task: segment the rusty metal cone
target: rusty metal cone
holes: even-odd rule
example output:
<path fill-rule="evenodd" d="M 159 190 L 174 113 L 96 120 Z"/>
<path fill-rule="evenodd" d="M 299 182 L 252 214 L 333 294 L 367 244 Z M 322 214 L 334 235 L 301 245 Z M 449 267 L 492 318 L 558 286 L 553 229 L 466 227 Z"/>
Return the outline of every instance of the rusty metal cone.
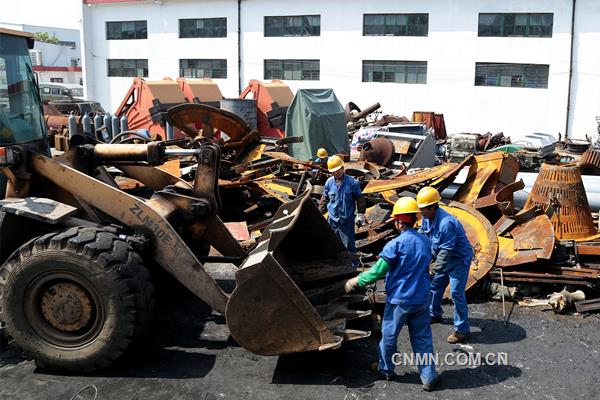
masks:
<path fill-rule="evenodd" d="M 589 238 L 597 234 L 597 230 L 593 221 L 590 208 L 581 176 L 580 167 L 576 164 L 551 164 L 543 163 L 530 194 L 525 205 L 525 209 L 537 205 L 547 209 L 551 204 L 554 208 L 554 213 L 551 218 L 556 238 L 564 240 L 578 240 Z"/>

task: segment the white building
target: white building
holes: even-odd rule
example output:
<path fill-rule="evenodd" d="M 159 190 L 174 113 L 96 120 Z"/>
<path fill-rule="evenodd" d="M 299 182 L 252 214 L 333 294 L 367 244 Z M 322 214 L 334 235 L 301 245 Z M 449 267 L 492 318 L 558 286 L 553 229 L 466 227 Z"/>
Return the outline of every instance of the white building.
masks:
<path fill-rule="evenodd" d="M 596 133 L 596 115 L 600 115 L 600 32 L 596 24 L 600 16 L 600 1 L 590 0 L 459 0 L 384 0 L 369 2 L 353 0 L 302 0 L 286 2 L 273 0 L 162 0 L 149 1 L 105 0 L 83 0 L 82 55 L 87 95 L 114 111 L 130 86 L 133 76 L 142 75 L 152 80 L 185 75 L 215 77 L 225 97 L 236 97 L 250 79 L 267 80 L 279 76 L 293 89 L 332 87 L 342 102 L 352 101 L 363 107 L 380 101 L 384 112 L 410 116 L 415 110 L 443 112 L 449 132 L 502 132 L 515 138 L 531 132 L 564 133 L 566 129 L 572 138 Z"/>
<path fill-rule="evenodd" d="M 54 27 L 0 22 L 0 27 L 34 33 L 41 32 L 46 33 L 51 37 L 55 37 L 59 40 L 58 44 L 36 41 L 33 48 L 30 52 L 34 71 L 38 74 L 38 78 L 40 82 L 49 82 L 79 84 L 83 84 L 83 77 L 81 63 L 81 56 L 80 35 L 79 29 L 75 29 Z"/>

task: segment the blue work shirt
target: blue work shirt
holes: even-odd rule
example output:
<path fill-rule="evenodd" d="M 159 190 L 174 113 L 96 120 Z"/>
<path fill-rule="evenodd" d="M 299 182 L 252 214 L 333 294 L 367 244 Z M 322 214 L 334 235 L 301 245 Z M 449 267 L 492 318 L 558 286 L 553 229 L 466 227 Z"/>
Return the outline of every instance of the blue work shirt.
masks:
<path fill-rule="evenodd" d="M 464 229 L 461 223 L 452 215 L 439 207 L 432 219 L 424 218 L 422 220 L 421 232 L 427 235 L 431 241 L 433 254 L 437 255 L 440 250 L 444 249 L 450 251 L 450 257 L 449 261 L 454 261 L 458 259 L 464 260 L 473 258 L 473 249 L 467 237 Z"/>
<path fill-rule="evenodd" d="M 327 209 L 329 219 L 340 224 L 344 224 L 350 221 L 354 224 L 356 201 L 362 194 L 358 181 L 344 173 L 342 181 L 340 186 L 338 186 L 334 177 L 329 177 L 325 184 L 323 193 L 328 199 Z"/>
<path fill-rule="evenodd" d="M 380 255 L 390 266 L 386 279 L 387 302 L 394 304 L 425 304 L 429 303 L 430 288 L 429 267 L 432 259 L 430 239 L 412 228 L 403 232 L 397 237 L 386 244 Z"/>

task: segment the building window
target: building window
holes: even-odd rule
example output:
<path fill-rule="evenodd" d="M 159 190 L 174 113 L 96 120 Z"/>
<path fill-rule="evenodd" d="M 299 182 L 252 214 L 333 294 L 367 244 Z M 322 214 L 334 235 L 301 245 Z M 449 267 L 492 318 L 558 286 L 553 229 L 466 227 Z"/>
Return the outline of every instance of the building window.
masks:
<path fill-rule="evenodd" d="M 285 60 L 269 59 L 264 61 L 264 79 L 304 80 L 320 80 L 320 60 Z"/>
<path fill-rule="evenodd" d="M 147 39 L 147 21 L 115 21 L 113 22 L 106 22 L 106 36 L 107 40 L 115 40 L 138 39 Z"/>
<path fill-rule="evenodd" d="M 223 17 L 224 18 L 211 18 L 189 19 L 179 19 L 179 38 L 204 38 L 227 37 L 227 18 Z"/>
<path fill-rule="evenodd" d="M 208 78 L 227 79 L 227 59 L 180 59 L 180 76 L 188 78 Z"/>
<path fill-rule="evenodd" d="M 476 63 L 475 82 L 475 86 L 521 87 L 530 88 L 548 88 L 549 65 L 537 64 L 520 64 L 498 63 Z"/>
<path fill-rule="evenodd" d="M 306 15 L 304 16 L 265 16 L 264 25 L 264 37 L 278 37 L 301 36 L 320 36 L 320 15 Z"/>
<path fill-rule="evenodd" d="M 62 46 L 71 48 L 72 49 L 76 49 L 76 42 L 68 41 L 59 41 L 58 44 Z"/>
<path fill-rule="evenodd" d="M 363 63 L 363 82 L 407 83 L 410 84 L 427 84 L 427 62 L 423 61 L 392 61 L 370 60 L 365 60 Z"/>
<path fill-rule="evenodd" d="M 148 59 L 108 59 L 108 77 L 148 77 Z"/>
<path fill-rule="evenodd" d="M 50 78 L 50 82 L 55 83 L 63 83 L 63 78 Z"/>
<path fill-rule="evenodd" d="M 363 36 L 428 36 L 428 14 L 364 14 L 363 19 Z"/>
<path fill-rule="evenodd" d="M 553 13 L 479 13 L 479 20 L 478 35 L 484 37 L 552 37 L 553 23 Z"/>

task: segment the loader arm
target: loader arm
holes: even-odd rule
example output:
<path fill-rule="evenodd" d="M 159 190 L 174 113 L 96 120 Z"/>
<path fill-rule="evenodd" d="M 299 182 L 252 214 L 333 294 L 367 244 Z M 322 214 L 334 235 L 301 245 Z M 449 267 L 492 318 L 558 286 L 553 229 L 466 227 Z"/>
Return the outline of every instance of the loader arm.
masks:
<path fill-rule="evenodd" d="M 164 217 L 176 207 L 157 193 L 150 200 L 144 201 L 139 199 L 76 170 L 39 154 L 31 154 L 31 166 L 34 171 L 60 187 L 133 229 L 148 234 L 153 240 L 152 252 L 154 260 L 203 301 L 216 311 L 224 313 L 228 296 L 208 273 L 180 236 Z M 207 225 L 223 225 L 215 215 L 206 220 Z"/>

